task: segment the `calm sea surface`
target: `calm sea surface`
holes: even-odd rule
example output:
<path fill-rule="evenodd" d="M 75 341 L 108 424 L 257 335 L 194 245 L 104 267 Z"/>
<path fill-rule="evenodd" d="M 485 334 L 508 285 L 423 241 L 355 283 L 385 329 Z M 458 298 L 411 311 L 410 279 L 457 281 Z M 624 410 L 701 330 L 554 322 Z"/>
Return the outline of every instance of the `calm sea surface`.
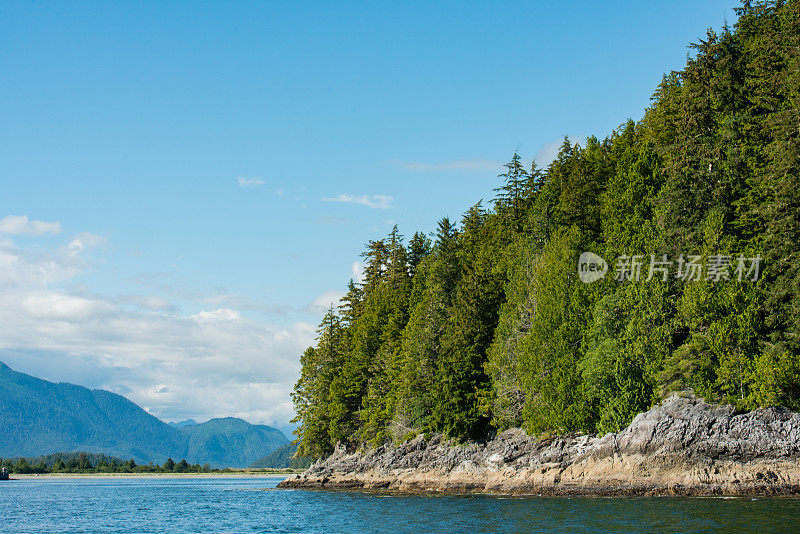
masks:
<path fill-rule="evenodd" d="M 366 533 L 470 532 L 800 532 L 800 500 L 787 498 L 767 499 L 704 499 L 646 498 L 637 499 L 527 498 L 416 496 L 274 489 L 281 478 L 180 478 L 152 479 L 89 478 L 71 479 L 42 478 L 0 482 L 0 510 L 4 516 L 0 531 L 19 533 L 201 533 L 320 532 Z"/>

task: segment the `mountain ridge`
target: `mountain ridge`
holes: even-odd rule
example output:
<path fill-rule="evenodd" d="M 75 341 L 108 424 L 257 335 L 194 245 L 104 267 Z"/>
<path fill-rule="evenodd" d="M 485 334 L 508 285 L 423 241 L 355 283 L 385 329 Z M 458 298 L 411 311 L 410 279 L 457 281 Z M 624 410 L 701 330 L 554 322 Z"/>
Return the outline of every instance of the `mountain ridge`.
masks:
<path fill-rule="evenodd" d="M 243 467 L 285 445 L 290 441 L 277 429 L 264 425 L 253 425 L 241 419 L 229 417 L 213 419 L 202 424 L 186 425 L 180 428 L 162 421 L 125 397 L 102 389 L 92 389 L 64 382 L 51 382 L 13 370 L 0 361 L 0 444 L 0 456 L 39 456 L 57 452 L 81 451 L 112 455 L 144 463 L 151 462 L 160 463 L 169 458 L 184 458 L 193 463 L 208 464 L 214 467 Z"/>
<path fill-rule="evenodd" d="M 168 425 L 179 429 L 184 428 L 190 426 L 194 426 L 200 424 L 196 420 L 192 419 L 185 420 L 174 422 L 167 422 Z"/>

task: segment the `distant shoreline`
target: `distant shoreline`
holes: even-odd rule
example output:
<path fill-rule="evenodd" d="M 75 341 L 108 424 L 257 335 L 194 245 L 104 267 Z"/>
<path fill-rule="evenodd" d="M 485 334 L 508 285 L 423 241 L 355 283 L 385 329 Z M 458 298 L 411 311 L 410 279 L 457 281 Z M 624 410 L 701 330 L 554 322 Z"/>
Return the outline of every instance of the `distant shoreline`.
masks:
<path fill-rule="evenodd" d="M 21 480 L 46 478 L 55 479 L 80 479 L 103 478 L 124 478 L 128 479 L 143 478 L 183 478 L 187 479 L 200 478 L 260 478 L 279 477 L 292 474 L 301 473 L 303 470 L 291 470 L 257 471 L 243 470 L 241 471 L 233 471 L 202 473 L 57 473 L 35 474 L 11 474 L 11 479 Z"/>

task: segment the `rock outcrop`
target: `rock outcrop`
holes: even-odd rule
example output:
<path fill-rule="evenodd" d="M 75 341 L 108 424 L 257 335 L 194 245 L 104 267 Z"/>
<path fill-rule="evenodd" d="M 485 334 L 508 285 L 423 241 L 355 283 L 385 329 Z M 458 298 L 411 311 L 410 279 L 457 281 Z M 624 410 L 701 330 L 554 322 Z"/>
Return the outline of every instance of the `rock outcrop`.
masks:
<path fill-rule="evenodd" d="M 340 446 L 327 458 L 312 465 L 305 473 L 287 478 L 278 487 L 294 488 L 383 489 L 411 492 L 487 493 L 543 495 L 739 495 L 800 493 L 800 414 L 779 408 L 762 409 L 736 415 L 732 407 L 711 405 L 693 396 L 673 395 L 661 404 L 637 416 L 625 430 L 600 437 L 573 435 L 541 440 L 529 436 L 521 429 L 507 430 L 486 443 L 450 444 L 437 435 L 427 440 L 422 436 L 397 446 L 385 445 L 374 449 L 349 453 Z"/>

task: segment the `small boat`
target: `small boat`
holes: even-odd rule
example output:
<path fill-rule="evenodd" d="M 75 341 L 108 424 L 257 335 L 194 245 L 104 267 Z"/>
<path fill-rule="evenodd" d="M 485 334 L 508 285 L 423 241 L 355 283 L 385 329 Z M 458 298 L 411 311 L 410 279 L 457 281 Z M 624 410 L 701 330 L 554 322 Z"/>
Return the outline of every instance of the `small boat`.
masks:
<path fill-rule="evenodd" d="M 4 467 L 3 467 L 1 468 L 0 469 L 0 480 L 9 480 L 9 474 L 8 470 Z"/>

